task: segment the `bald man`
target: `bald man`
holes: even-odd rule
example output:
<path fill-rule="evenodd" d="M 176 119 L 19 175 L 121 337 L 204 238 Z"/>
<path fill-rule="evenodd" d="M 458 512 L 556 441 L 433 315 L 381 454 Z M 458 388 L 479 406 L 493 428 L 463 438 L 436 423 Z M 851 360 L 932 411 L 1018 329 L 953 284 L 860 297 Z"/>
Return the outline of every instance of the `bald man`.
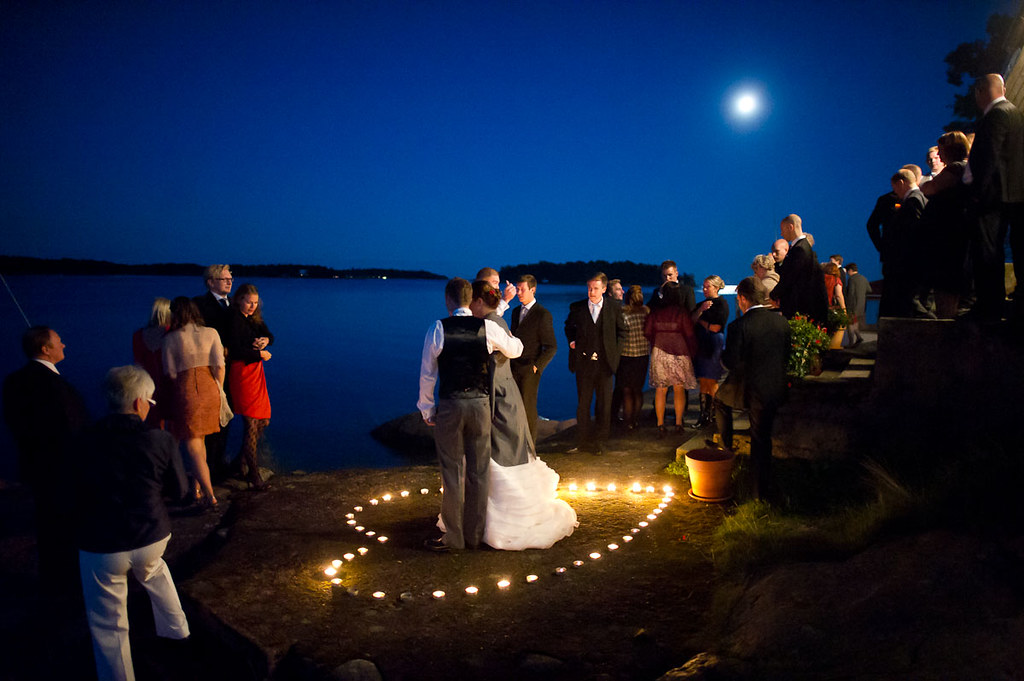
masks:
<path fill-rule="evenodd" d="M 1017 282 L 1024 281 L 1024 114 L 1005 98 L 1005 85 L 999 74 L 987 74 L 974 83 L 975 102 L 983 114 L 977 124 L 975 136 L 963 181 L 970 186 L 970 204 L 973 227 L 971 250 L 973 260 L 977 301 L 971 315 L 981 322 L 1000 322 L 1005 297 L 1004 272 L 1004 245 L 1008 229 Z M 1016 296 L 1015 309 L 1018 318 L 1024 318 L 1024 297 Z"/>
<path fill-rule="evenodd" d="M 821 325 L 826 324 L 828 306 L 823 274 L 811 245 L 802 230 L 802 221 L 799 215 L 790 214 L 781 221 L 780 227 L 781 235 L 789 244 L 789 250 L 779 273 L 780 279 L 778 284 L 771 290 L 770 298 L 777 301 L 784 316 L 791 318 L 798 312 L 809 317 Z"/>

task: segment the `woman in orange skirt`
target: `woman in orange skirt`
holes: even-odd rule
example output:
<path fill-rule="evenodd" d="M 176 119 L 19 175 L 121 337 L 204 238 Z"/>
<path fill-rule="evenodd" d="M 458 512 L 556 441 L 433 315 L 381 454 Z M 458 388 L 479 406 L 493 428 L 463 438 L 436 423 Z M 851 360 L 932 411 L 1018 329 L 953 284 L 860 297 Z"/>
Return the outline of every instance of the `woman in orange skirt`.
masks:
<path fill-rule="evenodd" d="M 244 431 L 240 459 L 246 470 L 246 479 L 253 490 L 265 490 L 269 485 L 262 480 L 258 460 L 258 452 L 263 433 L 270 421 L 271 409 L 262 363 L 272 358 L 271 354 L 266 348 L 273 343 L 274 338 L 262 318 L 262 305 L 256 286 L 247 283 L 240 286 L 235 295 L 228 335 L 229 383 L 234 413 L 243 417 Z"/>
<path fill-rule="evenodd" d="M 169 380 L 168 389 L 171 405 L 168 421 L 169 430 L 178 439 L 185 442 L 198 486 L 197 500 L 207 506 L 217 505 L 206 459 L 205 435 L 220 431 L 221 388 L 223 384 L 225 364 L 223 348 L 216 330 L 203 326 L 201 316 L 195 304 L 188 297 L 177 297 L 171 303 L 171 324 L 162 344 L 163 371 Z"/>

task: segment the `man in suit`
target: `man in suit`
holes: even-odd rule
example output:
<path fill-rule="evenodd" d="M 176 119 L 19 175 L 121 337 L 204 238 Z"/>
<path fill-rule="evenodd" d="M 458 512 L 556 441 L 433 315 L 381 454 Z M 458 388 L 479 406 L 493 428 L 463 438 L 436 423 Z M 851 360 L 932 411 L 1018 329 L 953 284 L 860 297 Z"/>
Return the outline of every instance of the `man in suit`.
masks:
<path fill-rule="evenodd" d="M 660 268 L 661 284 L 653 293 L 648 303 L 648 307 L 652 310 L 656 309 L 661 306 L 663 296 L 661 287 L 668 282 L 674 282 L 678 284 L 681 298 L 682 298 L 681 307 L 687 314 L 692 313 L 696 306 L 694 291 L 692 286 L 679 281 L 679 275 L 677 266 L 675 262 L 671 260 L 667 260 L 662 263 Z"/>
<path fill-rule="evenodd" d="M 521 304 L 512 311 L 510 328 L 513 334 L 523 342 L 523 354 L 510 362 L 514 378 L 520 391 L 527 415 L 531 435 L 536 442 L 538 414 L 537 402 L 540 379 L 545 368 L 557 351 L 557 342 L 553 328 L 553 318 L 549 311 L 537 302 L 536 295 L 537 281 L 533 275 L 525 274 L 520 277 L 517 286 L 517 296 Z"/>
<path fill-rule="evenodd" d="M 231 315 L 231 307 L 230 295 L 234 280 L 228 264 L 214 264 L 208 266 L 204 273 L 204 281 L 207 288 L 207 292 L 192 299 L 202 315 L 204 325 L 217 330 L 223 347 L 227 349 Z M 229 467 L 225 455 L 230 423 L 216 432 L 205 436 L 208 466 L 212 482 L 216 484 L 223 482 L 232 473 L 237 477 L 241 477 L 240 460 L 236 458 Z M 224 388 L 227 393 L 229 384 L 225 373 Z M 225 372 L 229 363 L 225 362 Z M 228 391 L 229 404 L 231 396 Z"/>
<path fill-rule="evenodd" d="M 569 347 L 569 369 L 576 377 L 578 399 L 577 414 L 577 451 L 594 447 L 595 453 L 601 453 L 610 433 L 611 403 L 613 380 L 627 332 L 620 307 L 605 297 L 607 277 L 599 271 L 587 281 L 588 298 L 571 304 L 564 328 Z M 591 404 L 596 395 L 595 411 L 596 429 L 591 420 Z"/>
<path fill-rule="evenodd" d="M 848 348 L 859 345 L 863 340 L 863 336 L 860 332 L 860 326 L 865 317 L 867 295 L 871 288 L 870 283 L 866 277 L 860 273 L 856 263 L 850 263 L 847 268 L 849 276 L 844 295 L 849 319 L 846 334 Z"/>
<path fill-rule="evenodd" d="M 750 422 L 751 460 L 754 493 L 760 500 L 769 500 L 773 494 L 771 469 L 772 453 L 771 436 L 776 413 L 785 398 L 787 386 L 786 368 L 790 344 L 790 334 L 788 322 L 768 307 L 764 287 L 755 277 L 747 277 L 736 288 L 736 302 L 742 316 L 728 325 L 726 345 L 721 359 L 729 372 L 715 402 L 718 427 L 723 446 L 731 450 L 733 445 L 733 409 L 747 410 Z M 722 398 L 731 400 L 730 404 L 723 403 Z M 732 392 L 737 398 L 726 398 Z M 724 389 L 727 384 L 734 389 Z"/>
<path fill-rule="evenodd" d="M 472 286 L 466 279 L 454 278 L 445 287 L 445 301 L 450 316 L 434 323 L 426 333 L 421 359 L 418 408 L 427 426 L 435 426 L 435 441 L 443 482 L 441 517 L 445 530 L 443 537 L 427 540 L 424 545 L 428 550 L 437 551 L 478 547 L 482 540 L 485 527 L 488 487 L 488 472 L 491 455 L 491 419 L 489 357 L 496 350 L 513 360 L 521 355 L 523 344 L 491 320 L 475 318 L 469 308 L 472 301 Z"/>
<path fill-rule="evenodd" d="M 974 264 L 976 303 L 973 314 L 980 322 L 999 322 L 1005 297 L 1004 270 L 1004 245 L 1008 231 L 1017 282 L 1024 281 L 1024 114 L 1005 98 L 1005 88 L 1002 77 L 997 74 L 988 74 L 978 79 L 974 86 L 975 102 L 983 114 L 976 127 L 976 131 L 963 181 L 971 186 L 970 207 L 974 227 L 971 249 Z M 1024 311 L 1024 296 L 1015 295 L 1015 312 L 1019 317 Z"/>
<path fill-rule="evenodd" d="M 779 283 L 771 290 L 771 299 L 777 300 L 785 318 L 791 318 L 798 312 L 805 315 L 822 326 L 826 323 L 828 306 L 823 274 L 813 250 L 802 230 L 802 220 L 797 214 L 790 214 L 782 220 L 780 230 L 782 236 L 790 245 L 781 270 Z"/>
<path fill-rule="evenodd" d="M 89 422 L 86 406 L 79 392 L 60 375 L 56 366 L 64 359 L 65 346 L 57 332 L 44 325 L 27 329 L 22 338 L 22 349 L 29 362 L 6 378 L 3 385 L 3 411 L 5 420 L 12 433 L 18 450 L 20 477 L 31 492 L 35 503 L 39 568 L 44 597 L 48 596 L 54 608 L 80 603 L 80 584 L 67 574 L 76 570 L 78 557 L 73 535 L 68 524 L 73 515 L 73 496 L 76 483 L 73 474 L 69 449 L 72 442 Z"/>
<path fill-rule="evenodd" d="M 920 219 L 927 201 L 917 184 L 917 179 L 911 170 L 903 168 L 891 177 L 891 186 L 898 200 L 894 211 L 887 221 L 885 238 L 886 258 L 883 264 L 883 293 L 880 305 L 880 316 L 911 317 L 915 315 L 916 308 L 914 299 L 922 278 L 918 254 L 922 240 L 919 230 Z"/>

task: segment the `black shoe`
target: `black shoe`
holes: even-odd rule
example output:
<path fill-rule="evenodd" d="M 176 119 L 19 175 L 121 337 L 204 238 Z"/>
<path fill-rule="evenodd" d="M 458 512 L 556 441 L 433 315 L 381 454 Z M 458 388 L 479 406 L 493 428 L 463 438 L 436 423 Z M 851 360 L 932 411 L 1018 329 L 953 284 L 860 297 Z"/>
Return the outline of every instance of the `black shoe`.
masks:
<path fill-rule="evenodd" d="M 438 553 L 450 552 L 450 548 L 444 542 L 442 538 L 437 538 L 433 539 L 428 539 L 424 541 L 423 545 L 427 550 Z"/>
<path fill-rule="evenodd" d="M 658 436 L 657 434 L 658 439 L 663 439 L 666 435 L 666 430 L 664 425 L 659 425 L 658 428 Z"/>

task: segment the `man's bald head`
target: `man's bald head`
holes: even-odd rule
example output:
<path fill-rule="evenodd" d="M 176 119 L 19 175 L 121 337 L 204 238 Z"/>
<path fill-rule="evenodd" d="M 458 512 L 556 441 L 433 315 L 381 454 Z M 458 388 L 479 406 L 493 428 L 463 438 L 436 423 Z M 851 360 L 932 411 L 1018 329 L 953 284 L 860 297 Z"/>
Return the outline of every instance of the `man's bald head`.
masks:
<path fill-rule="evenodd" d="M 987 74 L 977 79 L 974 84 L 975 99 L 979 109 L 983 111 L 997 98 L 1005 96 L 1005 84 L 1001 74 Z"/>

